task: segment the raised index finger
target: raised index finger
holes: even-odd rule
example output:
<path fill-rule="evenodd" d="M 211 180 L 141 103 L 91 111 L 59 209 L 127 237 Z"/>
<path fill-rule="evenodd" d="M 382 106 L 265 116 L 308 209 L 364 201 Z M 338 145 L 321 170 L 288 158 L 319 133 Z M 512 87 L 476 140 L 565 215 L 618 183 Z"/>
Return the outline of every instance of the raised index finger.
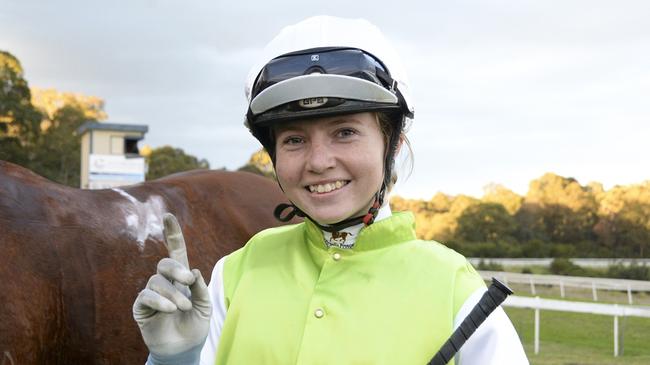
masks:
<path fill-rule="evenodd" d="M 168 250 L 169 257 L 179 262 L 187 268 L 189 269 L 189 265 L 185 241 L 179 224 L 175 216 L 170 213 L 165 213 L 163 217 L 164 228 L 163 231 L 165 239 L 165 244 Z"/>

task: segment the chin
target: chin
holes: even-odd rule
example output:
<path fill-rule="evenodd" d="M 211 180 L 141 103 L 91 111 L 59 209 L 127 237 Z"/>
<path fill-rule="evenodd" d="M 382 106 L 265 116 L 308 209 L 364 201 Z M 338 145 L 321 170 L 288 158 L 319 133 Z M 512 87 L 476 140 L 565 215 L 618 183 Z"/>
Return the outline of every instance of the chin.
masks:
<path fill-rule="evenodd" d="M 331 215 L 324 216 L 314 215 L 316 216 L 309 215 L 320 224 L 329 225 L 337 223 L 344 220 L 348 218 L 347 216 L 342 216 L 344 215 L 338 216 L 329 216 Z"/>
<path fill-rule="evenodd" d="M 299 205 L 297 206 L 310 217 L 318 223 L 324 225 L 329 225 L 343 221 L 351 218 L 355 218 L 363 215 L 369 210 L 370 206 L 360 208 L 355 205 L 359 202 L 356 202 L 337 200 L 334 204 L 305 204 L 305 209 Z M 347 203 L 355 203 L 353 204 L 345 204 Z"/>
<path fill-rule="evenodd" d="M 302 210 L 319 224 L 329 225 L 332 224 L 337 223 L 346 219 L 352 217 L 352 215 L 345 212 L 339 211 L 333 211 L 329 212 L 320 210 L 320 211 L 315 213 L 313 209 Z"/>

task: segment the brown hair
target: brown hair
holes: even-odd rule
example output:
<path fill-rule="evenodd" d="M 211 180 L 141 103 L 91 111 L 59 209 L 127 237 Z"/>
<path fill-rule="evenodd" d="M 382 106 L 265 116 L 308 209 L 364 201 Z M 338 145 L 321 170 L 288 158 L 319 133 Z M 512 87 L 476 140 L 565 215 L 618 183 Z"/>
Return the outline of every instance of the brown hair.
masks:
<path fill-rule="evenodd" d="M 390 138 L 395 130 L 398 123 L 403 123 L 400 131 L 399 142 L 402 146 L 405 145 L 408 149 L 406 158 L 408 162 L 409 167 L 407 176 L 410 176 L 414 163 L 414 153 L 410 142 L 406 134 L 409 126 L 402 119 L 401 114 L 397 115 L 391 114 L 384 112 L 376 112 L 375 115 L 381 132 L 384 137 L 385 145 L 386 149 L 385 153 L 388 153 L 388 145 L 390 142 Z M 390 191 L 396 182 L 398 177 L 393 165 L 391 171 L 391 176 L 389 185 L 387 187 L 387 191 Z M 397 148 L 393 157 L 393 164 L 394 164 L 398 154 Z"/>

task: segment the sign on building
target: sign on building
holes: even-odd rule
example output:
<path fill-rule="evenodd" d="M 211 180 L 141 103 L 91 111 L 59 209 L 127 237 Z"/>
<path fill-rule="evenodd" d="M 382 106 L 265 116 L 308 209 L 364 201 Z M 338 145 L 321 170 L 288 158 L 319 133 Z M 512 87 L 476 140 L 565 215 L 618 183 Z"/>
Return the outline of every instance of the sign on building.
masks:
<path fill-rule="evenodd" d="M 143 157 L 127 157 L 124 155 L 111 155 L 91 154 L 89 157 L 89 175 L 88 188 L 93 189 L 102 189 L 139 183 L 145 181 L 145 162 Z"/>

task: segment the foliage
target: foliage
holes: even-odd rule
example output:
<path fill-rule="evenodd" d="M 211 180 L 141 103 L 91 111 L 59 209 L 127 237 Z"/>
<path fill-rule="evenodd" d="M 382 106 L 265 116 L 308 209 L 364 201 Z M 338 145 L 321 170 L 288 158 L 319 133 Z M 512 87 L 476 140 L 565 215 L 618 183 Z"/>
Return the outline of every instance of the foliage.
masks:
<path fill-rule="evenodd" d="M 635 263 L 630 264 L 632 265 L 627 266 L 620 264 L 608 266 L 606 277 L 625 279 L 640 280 L 646 280 L 650 281 L 650 267 L 641 264 Z"/>
<path fill-rule="evenodd" d="M 419 238 L 440 241 L 468 256 L 491 257 L 505 256 L 512 257 L 650 257 L 650 182 L 626 186 L 618 186 L 606 191 L 600 183 L 592 182 L 583 186 L 575 179 L 548 173 L 530 182 L 529 192 L 523 197 L 498 184 L 491 184 L 485 187 L 484 197 L 477 199 L 465 195 L 451 196 L 439 192 L 429 200 L 407 199 L 396 197 L 391 198 L 391 205 L 394 211 L 409 210 L 416 215 L 416 232 Z"/>
<path fill-rule="evenodd" d="M 597 217 L 597 204 L 594 195 L 589 188 L 582 186 L 574 179 L 559 176 L 548 172 L 540 178 L 532 181 L 530 187 L 523 204 L 517 215 L 520 229 L 518 239 L 542 238 L 549 241 L 566 243 L 592 239 L 594 238 L 592 227 L 595 225 Z"/>
<path fill-rule="evenodd" d="M 80 154 L 80 141 L 75 130 L 88 119 L 84 104 L 71 102 L 67 99 L 58 104 L 57 109 L 51 109 L 51 114 L 44 113 L 32 101 L 32 92 L 22 74 L 22 68 L 18 60 L 7 52 L 0 52 L 0 123 L 4 128 L 0 130 L 0 159 L 21 165 L 53 181 L 72 186 L 79 186 Z M 95 112 L 102 113 L 103 103 L 98 103 Z"/>
<path fill-rule="evenodd" d="M 165 146 L 153 149 L 150 155 L 147 159 L 148 169 L 146 176 L 146 180 L 151 180 L 163 177 L 174 173 L 196 169 L 209 169 L 210 167 L 208 161 L 204 159 L 198 159 L 194 156 L 185 153 L 182 149 L 169 146 Z"/>
<path fill-rule="evenodd" d="M 83 118 L 87 120 L 94 120 L 99 121 L 106 120 L 107 115 L 104 109 L 104 100 L 95 96 L 90 96 L 77 93 L 67 92 L 61 92 L 55 89 L 49 89 L 31 88 L 31 100 L 33 105 L 45 116 L 46 120 L 53 121 L 55 116 L 58 111 L 65 107 L 73 107 L 83 112 Z"/>
<path fill-rule="evenodd" d="M 537 258 L 550 257 L 551 246 L 548 242 L 538 239 L 530 239 L 532 240 L 525 241 L 522 245 L 523 257 Z"/>
<path fill-rule="evenodd" d="M 465 256 L 472 257 L 483 257 L 487 258 L 508 257 L 522 257 L 522 247 L 516 244 L 503 242 L 474 242 L 448 241 L 447 246 L 457 251 Z"/>
<path fill-rule="evenodd" d="M 2 144 L 0 152 L 0 158 L 18 163 L 23 163 L 29 160 L 34 149 L 34 145 L 39 138 L 40 130 L 41 115 L 31 103 L 31 93 L 27 82 L 24 78 L 22 68 L 19 61 L 8 52 L 0 51 L 0 140 Z"/>
<path fill-rule="evenodd" d="M 551 262 L 550 269 L 551 273 L 558 275 L 580 276 L 584 276 L 584 269 L 570 261 L 568 258 L 556 258 Z"/>
<path fill-rule="evenodd" d="M 604 193 L 598 210 L 599 220 L 594 229 L 601 244 L 607 247 L 614 253 L 614 257 L 630 256 L 637 257 L 647 257 L 650 243 L 650 180 L 644 183 L 628 186 L 617 186 Z"/>
<path fill-rule="evenodd" d="M 56 111 L 52 118 L 52 125 L 46 131 L 42 131 L 41 136 L 36 146 L 34 158 L 28 166 L 30 169 L 51 180 L 70 186 L 78 187 L 80 182 L 81 146 L 80 140 L 75 131 L 88 120 L 85 117 L 84 111 L 75 106 L 70 106 L 66 105 Z"/>
<path fill-rule="evenodd" d="M 478 264 L 476 268 L 478 269 L 476 270 L 498 271 L 504 271 L 504 267 L 500 264 L 487 261 L 481 259 Z"/>
<path fill-rule="evenodd" d="M 266 150 L 262 148 L 251 155 L 249 160 L 246 165 L 243 166 L 238 169 L 240 171 L 245 171 L 261 175 L 269 178 L 276 179 L 275 171 L 273 165 L 272 161 Z"/>
<path fill-rule="evenodd" d="M 18 59 L 10 53 L 6 51 L 0 51 L 0 68 L 3 72 L 8 71 L 12 72 L 22 78 L 23 69 Z"/>
<path fill-rule="evenodd" d="M 511 241 L 515 226 L 514 218 L 506 211 L 503 205 L 495 203 L 477 203 L 464 209 L 457 219 L 458 225 L 456 232 L 456 237 L 461 240 L 469 242 L 486 242 Z"/>
<path fill-rule="evenodd" d="M 482 199 L 483 202 L 495 203 L 503 206 L 510 215 L 514 215 L 521 207 L 524 199 L 514 192 L 501 185 L 492 183 L 484 187 L 484 195 Z"/>

